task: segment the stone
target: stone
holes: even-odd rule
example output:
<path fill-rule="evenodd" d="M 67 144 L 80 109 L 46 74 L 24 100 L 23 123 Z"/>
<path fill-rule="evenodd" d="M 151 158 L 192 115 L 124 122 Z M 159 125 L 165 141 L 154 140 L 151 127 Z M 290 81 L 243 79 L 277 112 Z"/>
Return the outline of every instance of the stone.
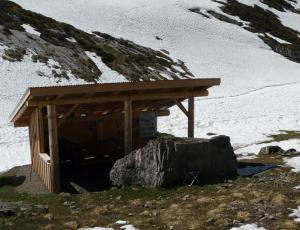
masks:
<path fill-rule="evenodd" d="M 0 202 L 0 216 L 15 216 L 13 215 L 20 216 L 31 216 L 48 213 L 48 209 L 49 210 L 47 205 L 40 205 L 28 204 L 24 204 L 21 202 Z"/>
<path fill-rule="evenodd" d="M 259 155 L 271 155 L 282 154 L 284 152 L 282 148 L 278 146 L 264 146 L 266 147 L 262 147 L 259 152 Z"/>
<path fill-rule="evenodd" d="M 78 226 L 78 223 L 75 221 L 68 221 L 70 222 L 66 222 L 64 225 L 66 228 L 67 229 L 73 230 L 77 230 Z"/>
<path fill-rule="evenodd" d="M 186 195 L 182 197 L 182 200 L 185 201 L 189 198 L 189 195 Z"/>
<path fill-rule="evenodd" d="M 114 186 L 134 186 L 157 187 L 166 187 L 183 183 L 186 177 L 186 172 L 191 171 L 199 171 L 198 180 L 209 182 L 216 179 L 225 179 L 234 178 L 237 173 L 237 161 L 230 142 L 230 138 L 226 136 L 217 136 L 210 139 L 199 139 L 195 138 L 177 139 L 157 139 L 149 141 L 143 148 L 134 151 L 122 158 L 116 161 L 110 172 L 110 178 Z"/>
<path fill-rule="evenodd" d="M 50 221 L 54 220 L 54 215 L 50 213 L 48 213 L 44 215 L 44 218 L 50 220 Z"/>
<path fill-rule="evenodd" d="M 282 155 L 285 156 L 291 156 L 300 155 L 300 151 L 299 153 L 296 149 L 290 148 L 292 149 L 289 149 L 283 152 Z"/>

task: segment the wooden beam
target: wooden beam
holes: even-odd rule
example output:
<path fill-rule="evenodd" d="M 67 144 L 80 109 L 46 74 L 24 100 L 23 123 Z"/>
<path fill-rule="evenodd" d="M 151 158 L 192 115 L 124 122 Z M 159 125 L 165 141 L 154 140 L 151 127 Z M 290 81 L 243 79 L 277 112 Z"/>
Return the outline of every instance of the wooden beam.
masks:
<path fill-rule="evenodd" d="M 57 95 L 56 99 L 60 99 L 64 97 L 64 94 L 61 94 Z"/>
<path fill-rule="evenodd" d="M 188 100 L 188 115 L 189 113 L 188 118 L 188 137 L 189 137 L 193 138 L 194 136 L 194 97 L 189 97 Z"/>
<path fill-rule="evenodd" d="M 124 139 L 124 147 L 125 155 L 129 154 L 132 150 L 132 103 L 131 99 L 128 99 L 124 101 Z"/>
<path fill-rule="evenodd" d="M 71 118 L 66 121 L 66 123 L 86 122 L 91 122 L 104 121 L 112 119 L 114 119 L 118 120 L 124 118 L 124 114 L 120 111 L 119 113 L 115 113 L 102 116 L 96 116 L 94 115 L 86 117 L 80 118 L 81 117 L 75 118 Z M 160 110 L 156 111 L 151 111 L 154 112 L 156 116 L 168 116 L 170 115 L 170 111 L 168 110 Z M 149 113 L 147 112 L 142 111 L 140 112 L 133 112 L 132 115 L 133 118 L 137 118 L 141 113 Z"/>
<path fill-rule="evenodd" d="M 57 125 L 56 112 L 56 106 L 54 105 L 47 105 L 48 124 L 49 142 L 49 148 L 51 163 L 51 182 L 54 194 L 60 192 L 60 165 L 59 160 L 58 139 Z"/>
<path fill-rule="evenodd" d="M 65 122 L 68 117 L 71 116 L 71 115 L 76 109 L 79 105 L 80 104 L 76 104 L 72 106 L 63 116 L 59 121 L 57 126 L 60 127 L 63 123 L 64 122 Z"/>
<path fill-rule="evenodd" d="M 113 92 L 118 91 L 123 92 L 128 91 L 143 90 L 147 91 L 148 90 L 154 90 L 182 88 L 199 87 L 211 87 L 215 85 L 220 85 L 221 80 L 218 78 L 209 78 L 203 79 L 197 78 L 199 79 L 191 79 L 171 80 L 149 81 L 139 82 L 117 83 L 96 84 L 90 85 L 78 85 L 70 86 L 48 87 L 41 87 L 29 88 L 30 94 L 36 96 L 45 96 L 61 94 L 66 94 L 64 95 L 73 94 L 77 94 L 96 93 Z"/>
<path fill-rule="evenodd" d="M 181 102 L 176 99 L 174 99 L 174 100 L 176 104 L 182 111 L 187 117 L 189 117 L 189 113 L 186 109 Z"/>
<path fill-rule="evenodd" d="M 206 96 L 208 95 L 208 91 L 203 89 L 201 90 L 197 90 L 189 92 L 183 91 L 163 93 L 149 93 L 140 95 L 136 94 L 126 95 L 112 95 L 108 96 L 106 95 L 101 97 L 85 98 L 71 98 L 58 100 L 40 101 L 28 101 L 26 105 L 29 106 L 44 106 L 48 104 L 54 104 L 58 105 L 69 104 L 73 104 L 96 103 L 109 102 L 124 101 L 126 100 L 130 97 L 132 101 L 146 100 L 150 100 L 173 99 L 180 99 L 192 97 Z"/>

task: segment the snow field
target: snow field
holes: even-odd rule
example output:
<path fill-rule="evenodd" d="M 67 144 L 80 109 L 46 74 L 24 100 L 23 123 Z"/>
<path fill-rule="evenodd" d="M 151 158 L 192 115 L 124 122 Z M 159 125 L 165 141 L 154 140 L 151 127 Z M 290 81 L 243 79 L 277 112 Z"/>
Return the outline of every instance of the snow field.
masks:
<path fill-rule="evenodd" d="M 75 1 L 67 0 L 38 1 L 32 0 L 13 0 L 25 8 L 73 25 L 88 32 L 99 31 L 134 41 L 139 44 L 153 48 L 157 50 L 162 49 L 168 50 L 172 58 L 183 60 L 195 76 L 204 78 L 209 77 L 220 77 L 222 81 L 221 86 L 212 88 L 209 97 L 197 99 L 196 104 L 196 127 L 195 132 L 197 137 L 207 137 L 208 132 L 229 135 L 237 154 L 244 155 L 257 152 L 261 142 L 270 140 L 269 135 L 276 134 L 283 130 L 300 130 L 300 79 L 300 65 L 290 61 L 275 53 L 259 39 L 257 35 L 249 32 L 240 27 L 219 21 L 215 18 L 207 19 L 198 14 L 190 12 L 189 8 L 197 7 L 204 11 L 209 10 L 220 12 L 220 4 L 209 0 L 198 1 L 194 0 L 165 1 L 151 0 L 146 2 L 141 0 L 112 1 L 100 0 L 79 0 Z M 27 134 L 26 129 L 15 130 L 8 125 L 8 116 L 27 87 L 35 85 L 49 85 L 56 84 L 55 80 L 37 76 L 36 71 L 41 69 L 50 72 L 51 68 L 38 63 L 32 63 L 26 59 L 21 63 L 9 63 L 1 59 L 0 73 L 4 87 L 1 87 L 0 95 L 4 98 L 0 103 L 1 110 L 0 114 L 1 122 L 0 135 L 9 138 L 8 142 L 3 141 L 0 147 L 2 155 L 6 155 L 0 167 L 0 171 L 16 165 L 29 163 L 29 156 Z M 186 135 L 187 122 L 185 116 L 174 106 L 170 117 L 159 119 L 160 131 L 169 132 L 178 136 Z M 102 82 L 123 81 L 123 77 L 111 71 L 101 62 L 100 58 L 90 54 L 92 59 L 104 72 Z M 280 12 L 276 11 L 283 23 L 297 29 L 300 23 L 296 23 L 299 17 L 289 12 Z M 292 148 L 300 149 L 299 140 L 292 140 L 279 144 Z M 17 135 L 24 145 L 18 147 L 13 143 Z M 239 0 L 248 4 L 262 4 L 258 1 Z M 34 28 L 27 28 L 27 31 L 33 32 Z M 159 36 L 163 40 L 157 40 L 154 36 Z M 269 7 L 263 4 L 265 8 Z"/>

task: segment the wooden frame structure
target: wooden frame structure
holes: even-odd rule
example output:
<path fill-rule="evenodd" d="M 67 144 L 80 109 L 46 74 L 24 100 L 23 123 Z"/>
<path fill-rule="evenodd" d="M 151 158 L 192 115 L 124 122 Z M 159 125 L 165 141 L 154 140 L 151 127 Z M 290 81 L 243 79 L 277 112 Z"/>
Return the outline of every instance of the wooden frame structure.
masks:
<path fill-rule="evenodd" d="M 168 109 L 172 106 L 177 105 L 188 118 L 188 137 L 194 137 L 194 98 L 208 95 L 207 89 L 213 86 L 220 84 L 220 79 L 215 78 L 211 79 L 192 79 L 148 82 L 120 83 L 115 83 L 84 85 L 43 87 L 29 88 L 24 95 L 10 117 L 11 121 L 15 127 L 29 127 L 29 133 L 32 164 L 32 168 L 41 178 L 51 192 L 60 192 L 60 164 L 58 144 L 58 136 L 63 124 L 71 120 L 105 120 L 117 117 L 124 119 L 124 150 L 126 155 L 132 151 L 133 145 L 133 118 L 139 114 L 145 112 L 152 112 L 159 116 L 165 116 L 170 114 Z M 46 153 L 44 140 L 46 133 L 48 136 L 48 153 Z M 188 99 L 188 107 L 187 110 L 181 102 Z M 74 116 L 74 114 L 80 114 L 79 118 Z"/>

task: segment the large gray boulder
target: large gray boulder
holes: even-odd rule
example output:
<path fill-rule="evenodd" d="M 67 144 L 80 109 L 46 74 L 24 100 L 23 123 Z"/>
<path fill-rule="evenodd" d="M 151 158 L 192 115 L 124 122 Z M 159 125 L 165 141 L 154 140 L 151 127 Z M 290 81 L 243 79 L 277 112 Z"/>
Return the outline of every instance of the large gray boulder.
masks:
<path fill-rule="evenodd" d="M 164 187 L 182 183 L 184 180 L 188 171 L 199 170 L 199 179 L 207 181 L 208 179 L 219 178 L 230 178 L 236 175 L 237 171 L 237 166 L 236 157 L 231 146 L 229 137 L 225 136 L 218 136 L 210 139 L 168 139 L 170 140 L 157 139 L 149 141 L 147 145 L 140 149 L 136 150 L 122 158 L 116 161 L 110 172 L 110 178 L 113 184 L 117 186 L 140 185 L 138 186 L 155 187 L 162 186 Z"/>

